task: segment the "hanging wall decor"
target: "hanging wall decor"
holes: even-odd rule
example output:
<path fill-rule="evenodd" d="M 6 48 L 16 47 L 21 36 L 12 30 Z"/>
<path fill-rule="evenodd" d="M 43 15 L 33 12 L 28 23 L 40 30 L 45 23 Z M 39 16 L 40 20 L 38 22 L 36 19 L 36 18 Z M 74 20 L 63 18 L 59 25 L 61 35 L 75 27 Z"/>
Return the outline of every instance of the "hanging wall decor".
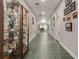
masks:
<path fill-rule="evenodd" d="M 72 16 L 73 18 L 77 18 L 78 16 L 78 12 L 76 11 L 74 12 L 73 12 Z"/>
<path fill-rule="evenodd" d="M 67 17 L 65 15 L 63 18 L 63 21 L 66 21 Z"/>
<path fill-rule="evenodd" d="M 32 24 L 34 24 L 34 17 L 32 17 Z"/>
<path fill-rule="evenodd" d="M 71 16 L 69 16 L 71 15 L 67 16 L 67 21 L 71 20 Z"/>
<path fill-rule="evenodd" d="M 75 2 L 76 1 L 72 2 L 69 6 L 64 9 L 64 15 L 66 15 L 74 11 L 75 9 L 76 11 L 76 3 Z"/>
<path fill-rule="evenodd" d="M 68 22 L 70 23 L 66 23 L 65 26 L 66 31 L 72 31 L 72 22 Z"/>
<path fill-rule="evenodd" d="M 65 0 L 65 6 L 67 7 L 72 1 L 73 0 Z"/>

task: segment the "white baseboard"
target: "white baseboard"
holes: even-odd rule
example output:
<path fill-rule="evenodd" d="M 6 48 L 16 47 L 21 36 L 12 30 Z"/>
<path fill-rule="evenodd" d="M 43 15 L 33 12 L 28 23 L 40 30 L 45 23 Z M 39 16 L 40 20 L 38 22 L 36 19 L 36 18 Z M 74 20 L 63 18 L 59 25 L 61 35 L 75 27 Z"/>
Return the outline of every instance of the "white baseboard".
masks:
<path fill-rule="evenodd" d="M 73 55 L 75 54 L 71 52 L 61 41 L 59 41 L 59 45 L 60 43 L 62 47 L 71 55 L 74 59 L 78 59 L 76 55 Z"/>
<path fill-rule="evenodd" d="M 53 34 L 48 32 L 51 36 L 57 40 L 59 39 L 56 39 L 55 35 L 53 35 Z"/>
<path fill-rule="evenodd" d="M 37 33 L 33 35 L 31 39 L 29 39 L 29 44 L 31 42 L 33 38 L 37 35 L 38 31 Z"/>
<path fill-rule="evenodd" d="M 73 55 L 75 54 L 71 52 L 60 40 L 56 38 L 53 34 L 49 33 L 51 36 L 55 38 L 64 49 L 75 59 L 77 59 L 79 58 L 75 55 Z"/>

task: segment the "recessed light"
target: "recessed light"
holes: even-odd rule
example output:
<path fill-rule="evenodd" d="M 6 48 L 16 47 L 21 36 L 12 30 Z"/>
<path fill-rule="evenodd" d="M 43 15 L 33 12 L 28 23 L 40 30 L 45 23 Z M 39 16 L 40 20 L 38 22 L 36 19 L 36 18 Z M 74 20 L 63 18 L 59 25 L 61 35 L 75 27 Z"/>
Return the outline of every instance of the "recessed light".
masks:
<path fill-rule="evenodd" d="M 46 21 L 46 19 L 42 19 L 42 23 L 45 23 Z"/>
<path fill-rule="evenodd" d="M 45 15 L 45 12 L 42 12 L 42 15 Z"/>
<path fill-rule="evenodd" d="M 40 1 L 45 2 L 47 0 L 42 0 Z"/>

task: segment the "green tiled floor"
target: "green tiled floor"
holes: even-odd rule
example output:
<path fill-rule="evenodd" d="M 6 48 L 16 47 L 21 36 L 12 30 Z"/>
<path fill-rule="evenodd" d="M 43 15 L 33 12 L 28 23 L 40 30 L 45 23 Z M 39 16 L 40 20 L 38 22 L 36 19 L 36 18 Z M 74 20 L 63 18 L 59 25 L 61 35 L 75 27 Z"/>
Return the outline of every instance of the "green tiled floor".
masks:
<path fill-rule="evenodd" d="M 25 57 L 24 59 L 73 59 L 60 45 L 54 38 L 47 33 L 46 32 L 42 32 L 38 34 L 37 35 L 33 40 L 32 40 L 30 44 L 29 51 Z"/>

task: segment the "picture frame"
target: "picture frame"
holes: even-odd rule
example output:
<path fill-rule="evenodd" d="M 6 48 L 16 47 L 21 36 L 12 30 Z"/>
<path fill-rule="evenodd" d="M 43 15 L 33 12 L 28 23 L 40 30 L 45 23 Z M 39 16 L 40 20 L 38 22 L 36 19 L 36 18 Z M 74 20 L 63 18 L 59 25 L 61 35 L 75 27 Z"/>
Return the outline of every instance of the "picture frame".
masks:
<path fill-rule="evenodd" d="M 34 17 L 32 17 L 32 24 L 34 24 Z"/>
<path fill-rule="evenodd" d="M 78 12 L 76 11 L 72 13 L 72 15 L 73 19 L 78 17 Z"/>
<path fill-rule="evenodd" d="M 66 17 L 63 17 L 63 21 L 66 21 Z"/>
<path fill-rule="evenodd" d="M 76 8 L 76 2 L 74 1 L 71 5 L 71 12 L 75 10 Z"/>
<path fill-rule="evenodd" d="M 74 2 L 76 1 L 72 2 L 69 6 L 64 9 L 64 15 L 66 15 L 74 11 L 75 9 L 76 11 L 76 2 Z"/>
<path fill-rule="evenodd" d="M 67 21 L 71 20 L 71 16 L 69 16 L 71 15 L 67 16 Z"/>
<path fill-rule="evenodd" d="M 70 23 L 66 23 L 65 26 L 66 31 L 72 31 L 72 22 L 68 22 Z"/>
<path fill-rule="evenodd" d="M 65 0 L 65 6 L 67 7 L 72 1 L 73 0 Z"/>

